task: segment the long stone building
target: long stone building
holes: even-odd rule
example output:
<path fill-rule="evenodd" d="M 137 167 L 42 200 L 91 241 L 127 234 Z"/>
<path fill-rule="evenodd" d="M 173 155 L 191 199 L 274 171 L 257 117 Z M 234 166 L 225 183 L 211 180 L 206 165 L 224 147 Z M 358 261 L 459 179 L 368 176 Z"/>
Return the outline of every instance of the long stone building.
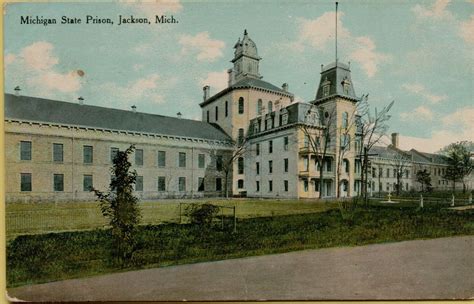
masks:
<path fill-rule="evenodd" d="M 132 164 L 138 175 L 135 192 L 144 199 L 223 196 L 227 188 L 232 195 L 268 198 L 313 198 L 357 195 L 361 188 L 361 165 L 357 156 L 361 150 L 360 131 L 355 123 L 356 104 L 360 101 L 352 84 L 350 66 L 337 61 L 321 68 L 320 82 L 315 91 L 315 99 L 308 102 L 296 102 L 286 83 L 278 86 L 263 80 L 260 72 L 257 46 L 245 31 L 234 47 L 233 67 L 228 70 L 228 87 L 211 96 L 209 86 L 203 87 L 202 121 L 197 121 L 138 112 L 135 108 L 129 111 L 86 105 L 81 101 L 74 103 L 10 94 L 5 94 L 6 201 L 93 200 L 90 187 L 106 190 L 111 179 L 110 167 L 115 153 L 134 144 L 136 149 L 132 158 Z M 441 177 L 447 163 L 440 156 L 413 151 L 403 152 L 398 149 L 398 137 L 394 136 L 394 140 L 388 148 L 376 147 L 378 156 L 372 158 L 369 184 L 371 193 L 394 191 L 393 161 L 400 152 L 410 156 L 409 164 L 402 168 L 408 172 L 403 179 L 403 190 L 417 188 L 414 178 L 417 168 L 429 168 L 436 177 L 432 186 L 449 187 Z M 324 158 L 318 151 L 324 147 Z"/>

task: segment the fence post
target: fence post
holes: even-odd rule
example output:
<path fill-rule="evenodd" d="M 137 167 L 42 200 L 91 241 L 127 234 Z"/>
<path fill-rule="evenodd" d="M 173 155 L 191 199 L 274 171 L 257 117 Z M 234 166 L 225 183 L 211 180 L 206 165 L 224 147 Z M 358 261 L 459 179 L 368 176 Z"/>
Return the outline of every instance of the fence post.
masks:
<path fill-rule="evenodd" d="M 420 207 L 423 208 L 424 207 L 423 202 L 423 196 L 421 193 L 420 198 Z"/>

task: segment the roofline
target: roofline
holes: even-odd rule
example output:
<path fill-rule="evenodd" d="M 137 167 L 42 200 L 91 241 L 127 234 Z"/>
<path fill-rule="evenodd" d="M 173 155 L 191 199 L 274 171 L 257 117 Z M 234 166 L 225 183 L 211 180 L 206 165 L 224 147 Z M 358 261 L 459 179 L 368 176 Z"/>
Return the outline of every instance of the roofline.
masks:
<path fill-rule="evenodd" d="M 234 144 L 229 136 L 229 140 L 222 140 L 212 139 L 197 137 L 193 137 L 174 135 L 157 133 L 149 132 L 142 132 L 129 130 L 117 129 L 113 129 L 98 127 L 71 124 L 61 123 L 57 123 L 41 121 L 21 119 L 9 118 L 5 117 L 4 122 L 14 122 L 27 124 L 34 125 L 32 124 L 39 125 L 56 126 L 70 129 L 73 128 L 88 130 L 113 132 L 119 134 L 138 135 L 151 136 L 153 137 L 175 139 L 180 139 L 196 141 L 200 141 L 217 143 L 225 145 Z"/>
<path fill-rule="evenodd" d="M 320 99 L 316 99 L 309 102 L 310 103 L 317 104 L 315 105 L 321 104 L 333 98 L 339 97 L 345 99 L 346 99 L 352 102 L 358 102 L 362 99 L 359 97 L 353 98 L 353 97 L 337 94 L 332 94 L 332 95 L 324 97 Z"/>
<path fill-rule="evenodd" d="M 211 103 L 220 97 L 234 90 L 243 89 L 253 89 L 266 92 L 275 93 L 282 96 L 290 97 L 290 98 L 294 97 L 294 94 L 290 93 L 286 93 L 269 89 L 266 89 L 254 86 L 248 85 L 242 85 L 240 86 L 234 86 L 228 87 L 217 93 L 206 100 L 200 103 L 199 106 L 202 107 L 210 103 Z"/>

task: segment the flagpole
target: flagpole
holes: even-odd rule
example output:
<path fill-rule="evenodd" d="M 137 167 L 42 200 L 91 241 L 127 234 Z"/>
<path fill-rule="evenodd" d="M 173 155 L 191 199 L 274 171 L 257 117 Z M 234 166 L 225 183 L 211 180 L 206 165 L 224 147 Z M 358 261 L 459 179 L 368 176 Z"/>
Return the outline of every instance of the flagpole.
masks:
<path fill-rule="evenodd" d="M 335 55 L 336 67 L 337 65 L 338 58 L 337 53 L 337 20 L 338 6 L 338 2 L 334 3 L 336 4 L 335 23 Z"/>

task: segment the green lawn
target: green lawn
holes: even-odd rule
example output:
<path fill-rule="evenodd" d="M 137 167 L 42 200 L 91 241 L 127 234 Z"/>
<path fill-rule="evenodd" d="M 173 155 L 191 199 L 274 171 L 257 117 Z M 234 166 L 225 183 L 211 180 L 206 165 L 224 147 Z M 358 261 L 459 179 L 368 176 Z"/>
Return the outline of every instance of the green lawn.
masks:
<path fill-rule="evenodd" d="M 37 234 L 51 232 L 83 230 L 106 227 L 108 223 L 101 214 L 97 202 L 64 202 L 60 203 L 7 203 L 6 208 L 6 233 L 9 240 L 19 235 L 26 234 Z M 334 204 L 311 201 L 291 200 L 283 200 L 279 201 L 271 200 L 235 199 L 228 200 L 207 199 L 191 201 L 198 203 L 210 202 L 217 205 L 236 207 L 236 217 L 241 218 L 249 218 L 276 215 L 274 216 L 324 211 L 336 205 Z M 141 202 L 142 224 L 180 223 L 180 217 L 180 200 L 164 200 L 155 202 Z M 224 209 L 224 215 L 232 214 L 232 209 Z M 186 199 L 182 202 L 190 203 Z M 186 208 L 184 203 L 182 209 Z"/>
<path fill-rule="evenodd" d="M 195 225 L 170 223 L 162 225 L 149 225 L 140 227 L 136 237 L 138 244 L 132 265 L 126 268 L 121 268 L 111 262 L 110 230 L 106 229 L 18 236 L 7 244 L 7 281 L 9 287 L 129 270 L 259 255 L 306 249 L 342 246 L 353 246 L 376 243 L 474 234 L 474 209 L 459 211 L 436 207 L 428 207 L 420 209 L 413 205 L 373 205 L 351 209 L 334 208 L 324 211 L 325 205 L 320 203 L 313 207 L 319 212 L 281 216 L 250 218 L 238 220 L 236 233 L 232 233 L 232 223 L 228 222 L 224 229 L 217 225 L 212 228 L 202 228 Z M 289 202 L 266 202 L 276 210 L 310 212 L 306 209 L 313 205 L 305 203 L 296 203 L 294 207 L 289 207 Z M 260 210 L 262 202 L 232 202 L 246 210 L 244 206 L 248 205 L 247 213 L 242 211 L 242 215 L 258 214 L 267 208 Z"/>

